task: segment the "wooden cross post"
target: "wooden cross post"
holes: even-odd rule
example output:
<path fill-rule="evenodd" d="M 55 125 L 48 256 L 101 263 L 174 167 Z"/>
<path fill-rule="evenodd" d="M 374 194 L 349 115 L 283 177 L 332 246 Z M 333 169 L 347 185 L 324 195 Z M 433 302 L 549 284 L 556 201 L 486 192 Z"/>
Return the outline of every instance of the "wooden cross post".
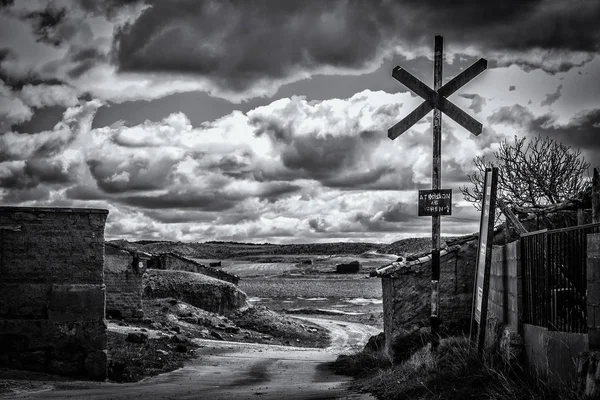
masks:
<path fill-rule="evenodd" d="M 388 137 L 393 140 L 407 130 L 433 109 L 433 152 L 432 175 L 432 190 L 427 192 L 429 199 L 439 197 L 443 191 L 441 187 L 441 114 L 443 112 L 475 135 L 479 135 L 482 131 L 482 124 L 471 117 L 446 98 L 482 72 L 487 68 L 487 62 L 484 58 L 479 60 L 450 81 L 442 86 L 443 36 L 435 36 L 434 51 L 434 86 L 433 90 L 401 67 L 397 66 L 392 70 L 392 76 L 414 92 L 424 98 L 424 102 L 398 123 L 388 130 Z M 434 199 L 434 206 L 426 207 L 427 212 L 419 215 L 432 215 L 432 275 L 431 284 L 432 288 L 431 303 L 431 327 L 432 347 L 435 349 L 439 343 L 440 320 L 439 315 L 440 246 L 441 228 L 441 215 L 450 215 L 450 206 L 441 207 Z"/>

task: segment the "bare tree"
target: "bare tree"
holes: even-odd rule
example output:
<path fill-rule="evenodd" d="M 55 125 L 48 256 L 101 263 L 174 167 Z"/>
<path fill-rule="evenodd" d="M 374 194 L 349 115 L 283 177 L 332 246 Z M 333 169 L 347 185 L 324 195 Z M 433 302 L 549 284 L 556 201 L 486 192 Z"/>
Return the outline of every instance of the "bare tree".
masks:
<path fill-rule="evenodd" d="M 459 187 L 466 201 L 473 203 L 476 208 L 480 210 L 485 173 L 485 169 L 493 166 L 498 167 L 498 196 L 502 198 L 507 206 L 519 209 L 543 208 L 560 204 L 576 197 L 584 190 L 589 183 L 583 176 L 590 166 L 581 155 L 581 151 L 572 148 L 547 137 L 537 137 L 529 140 L 515 137 L 514 142 L 502 141 L 498 150 L 493 153 L 494 161 L 489 161 L 480 156 L 473 159 L 478 172 L 468 176 L 472 186 Z"/>

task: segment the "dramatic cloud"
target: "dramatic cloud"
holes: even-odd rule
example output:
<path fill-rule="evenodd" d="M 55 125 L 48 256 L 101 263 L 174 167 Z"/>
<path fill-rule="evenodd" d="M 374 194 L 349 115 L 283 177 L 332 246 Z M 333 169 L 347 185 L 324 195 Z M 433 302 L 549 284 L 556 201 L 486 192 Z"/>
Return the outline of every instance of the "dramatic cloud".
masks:
<path fill-rule="evenodd" d="M 78 104 L 78 91 L 71 87 L 66 85 L 52 85 L 42 84 L 34 85 L 28 84 L 23 86 L 19 95 L 23 102 L 30 106 L 39 108 L 55 106 L 72 107 Z"/>
<path fill-rule="evenodd" d="M 481 53 L 515 52 L 496 58 L 501 65 L 516 63 L 529 68 L 546 68 L 553 72 L 562 71 L 590 60 L 585 54 L 599 52 L 600 34 L 597 19 L 600 15 L 600 5 L 593 2 L 527 1 L 492 3 L 425 1 L 370 1 L 362 0 L 295 3 L 258 0 L 243 2 L 192 1 L 181 0 L 176 6 L 171 2 L 153 2 L 133 24 L 125 26 L 116 36 L 115 47 L 116 60 L 121 71 L 156 73 L 189 74 L 207 77 L 223 92 L 240 92 L 269 81 L 331 70 L 344 71 L 365 71 L 380 63 L 383 58 L 402 48 L 407 56 L 423 53 L 422 47 L 430 47 L 433 27 L 453 39 L 452 50 L 456 51 L 462 46 L 478 47 Z M 570 52 L 582 56 L 581 61 L 569 56 Z"/>
<path fill-rule="evenodd" d="M 237 240 L 281 242 L 354 240 L 385 241 L 430 233 L 429 219 L 416 218 L 416 190 L 430 188 L 432 164 L 431 112 L 393 142 L 387 138 L 387 130 L 423 101 L 389 76 L 393 67 L 398 64 L 431 86 L 433 35 L 442 34 L 445 39 L 444 83 L 482 56 L 488 60 L 488 69 L 451 97 L 451 101 L 484 124 L 482 135 L 475 136 L 446 116 L 442 118 L 442 187 L 454 189 L 453 215 L 444 219 L 442 230 L 446 235 L 475 232 L 479 218 L 472 206 L 460 198 L 457 189 L 474 170 L 473 157 L 490 155 L 505 137 L 545 135 L 580 149 L 593 166 L 599 164 L 600 97 L 596 83 L 600 80 L 600 3 L 591 1 L 534 0 L 501 2 L 386 0 L 335 0 L 323 2 L 296 2 L 261 0 L 141 0 L 39 0 L 27 2 L 2 2 L 0 9 L 0 199 L 3 204 L 108 208 L 110 212 L 106 230 L 107 237 L 189 240 Z"/>
<path fill-rule="evenodd" d="M 555 119 L 552 114 L 544 114 L 540 116 L 536 116 L 524 107 L 519 105 L 515 105 L 510 107 L 504 107 L 500 109 L 488 119 L 494 123 L 500 123 L 517 127 L 521 136 L 533 136 L 538 135 L 547 136 L 565 144 L 584 151 L 587 155 L 592 167 L 600 165 L 600 109 L 587 110 L 580 113 L 564 124 L 558 123 Z"/>
<path fill-rule="evenodd" d="M 0 79 L 0 134 L 10 129 L 12 125 L 18 124 L 29 120 L 33 114 L 32 110 L 2 81 Z"/>

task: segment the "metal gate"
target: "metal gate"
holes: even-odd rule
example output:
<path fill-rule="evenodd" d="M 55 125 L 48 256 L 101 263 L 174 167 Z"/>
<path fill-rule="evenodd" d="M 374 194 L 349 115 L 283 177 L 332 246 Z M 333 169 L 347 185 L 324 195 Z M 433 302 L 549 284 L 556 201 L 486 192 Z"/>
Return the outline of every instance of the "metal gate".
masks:
<path fill-rule="evenodd" d="M 538 231 L 521 235 L 524 322 L 557 331 L 581 333 L 587 332 L 587 306 L 586 299 L 587 277 L 586 271 L 587 255 L 587 234 L 600 232 L 600 223 L 560 229 Z"/>

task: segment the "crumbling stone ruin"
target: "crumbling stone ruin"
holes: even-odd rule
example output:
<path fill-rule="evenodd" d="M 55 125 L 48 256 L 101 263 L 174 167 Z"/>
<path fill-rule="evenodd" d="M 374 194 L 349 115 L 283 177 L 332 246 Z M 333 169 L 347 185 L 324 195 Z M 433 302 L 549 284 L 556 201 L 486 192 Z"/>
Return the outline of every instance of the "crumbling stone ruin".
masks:
<path fill-rule="evenodd" d="M 39 371 L 102 380 L 106 379 L 107 367 L 107 343 L 105 314 L 105 287 L 103 282 L 104 250 L 104 228 L 108 211 L 99 209 L 10 207 L 0 207 L 0 366 L 33 371 Z"/>
<path fill-rule="evenodd" d="M 147 253 L 127 250 L 123 249 L 116 245 L 107 242 L 105 245 L 104 266 L 104 280 L 106 287 L 106 316 L 109 318 L 116 318 L 131 321 L 141 320 L 144 316 L 142 301 L 143 283 L 143 275 L 147 268 L 147 263 L 151 259 L 151 255 Z"/>
<path fill-rule="evenodd" d="M 176 253 L 172 253 L 161 253 L 153 256 L 148 264 L 148 268 L 164 270 L 177 270 L 197 273 L 208 276 L 237 285 L 239 281 L 239 277 L 233 274 L 215 268 L 207 267 L 203 264 L 189 258 Z"/>
<path fill-rule="evenodd" d="M 431 254 L 416 259 L 399 261 L 378 269 L 371 274 L 382 278 L 385 342 L 386 350 L 391 356 L 394 339 L 397 333 L 428 326 L 431 313 Z M 440 311 L 443 315 L 443 329 L 450 331 L 465 331 L 468 327 L 471 314 L 473 285 L 476 257 L 476 241 L 473 240 L 462 245 L 454 245 L 442 250 L 440 261 Z"/>

